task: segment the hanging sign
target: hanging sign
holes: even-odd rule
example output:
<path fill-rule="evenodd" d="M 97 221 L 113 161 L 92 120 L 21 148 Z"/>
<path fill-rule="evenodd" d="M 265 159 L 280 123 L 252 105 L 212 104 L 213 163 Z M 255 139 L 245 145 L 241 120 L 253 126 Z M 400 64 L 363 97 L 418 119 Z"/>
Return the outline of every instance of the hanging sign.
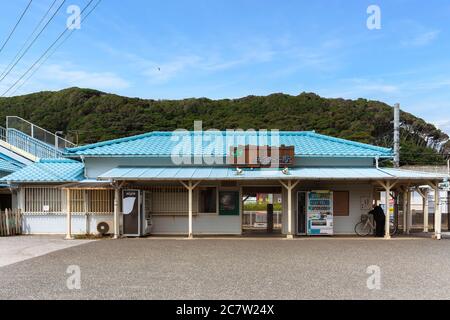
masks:
<path fill-rule="evenodd" d="M 268 168 L 272 167 L 281 168 L 290 167 L 294 166 L 295 150 L 295 146 L 286 146 L 282 145 L 279 147 L 262 146 L 248 145 L 242 146 L 232 147 L 231 146 L 229 154 L 227 157 L 227 163 L 237 167 L 250 168 Z"/>

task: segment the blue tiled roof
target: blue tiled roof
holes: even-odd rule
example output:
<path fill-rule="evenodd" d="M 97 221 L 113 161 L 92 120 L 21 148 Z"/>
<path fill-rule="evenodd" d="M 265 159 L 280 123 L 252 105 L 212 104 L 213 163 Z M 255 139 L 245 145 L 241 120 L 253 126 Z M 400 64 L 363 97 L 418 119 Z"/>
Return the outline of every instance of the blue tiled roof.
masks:
<path fill-rule="evenodd" d="M 234 131 L 230 132 L 223 131 L 219 132 L 203 132 L 203 136 L 210 139 L 198 139 L 203 141 L 202 145 L 194 142 L 198 134 L 194 132 L 181 131 L 177 132 L 152 132 L 140 135 L 97 143 L 79 147 L 66 149 L 66 155 L 107 156 L 170 156 L 176 148 L 183 149 L 182 155 L 202 155 L 211 154 L 213 149 L 216 156 L 222 155 L 227 156 L 229 146 L 250 145 L 295 146 L 295 155 L 302 157 L 370 157 L 391 158 L 393 154 L 392 149 L 384 148 L 318 134 L 313 132 L 279 132 L 278 139 L 275 134 L 269 132 L 265 134 L 247 131 L 243 132 Z M 179 148 L 182 140 L 193 142 L 190 148 Z M 218 136 L 222 136 L 225 142 L 221 144 L 214 144 L 214 138 Z M 225 136 L 232 141 L 225 140 Z"/>
<path fill-rule="evenodd" d="M 99 180 L 153 180 L 157 181 L 172 180 L 274 180 L 293 179 L 312 180 L 316 181 L 321 180 L 422 180 L 441 180 L 445 178 L 445 174 L 430 173 L 406 170 L 387 168 L 378 168 L 372 167 L 368 168 L 360 167 L 351 168 L 343 167 L 316 168 L 312 167 L 304 168 L 293 168 L 289 170 L 288 174 L 284 174 L 281 169 L 245 169 L 238 175 L 236 168 L 206 167 L 117 167 L 106 172 L 99 176 Z"/>
<path fill-rule="evenodd" d="M 0 158 L 0 172 L 14 172 L 22 168 L 23 167 L 13 162 L 6 160 Z"/>
<path fill-rule="evenodd" d="M 68 159 L 41 159 L 41 160 L 25 167 L 11 174 L 0 179 L 0 182 L 17 183 L 56 182 L 75 182 L 84 179 L 84 165 L 80 162 Z"/>

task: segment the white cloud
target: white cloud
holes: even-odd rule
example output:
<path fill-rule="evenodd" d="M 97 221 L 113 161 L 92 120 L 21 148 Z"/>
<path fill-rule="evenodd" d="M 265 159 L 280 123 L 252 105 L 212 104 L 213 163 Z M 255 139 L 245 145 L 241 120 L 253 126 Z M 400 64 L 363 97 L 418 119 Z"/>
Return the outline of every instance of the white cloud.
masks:
<path fill-rule="evenodd" d="M 127 81 L 114 73 L 110 72 L 91 72 L 75 69 L 69 66 L 69 67 L 57 64 L 50 64 L 52 65 L 43 66 L 38 76 L 39 79 L 47 80 L 51 82 L 56 82 L 64 87 L 71 86 L 76 86 L 94 88 L 105 90 L 112 90 L 128 88 L 130 85 Z"/>

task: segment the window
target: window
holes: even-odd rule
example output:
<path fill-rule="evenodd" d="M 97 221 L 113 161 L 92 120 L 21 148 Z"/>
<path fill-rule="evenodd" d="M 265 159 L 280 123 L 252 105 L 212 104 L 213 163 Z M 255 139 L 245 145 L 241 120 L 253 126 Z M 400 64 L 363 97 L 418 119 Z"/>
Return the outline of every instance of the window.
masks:
<path fill-rule="evenodd" d="M 333 194 L 333 198 L 334 216 L 349 216 L 349 192 L 347 191 L 334 191 Z"/>
<path fill-rule="evenodd" d="M 187 215 L 188 211 L 188 192 L 185 187 L 179 186 L 162 186 L 160 187 L 153 187 L 149 188 L 151 196 L 151 215 Z M 194 210 L 195 213 L 195 207 Z"/>
<path fill-rule="evenodd" d="M 30 187 L 24 188 L 25 194 L 25 212 L 28 213 L 62 213 L 61 193 L 61 189 L 46 187 Z"/>
<path fill-rule="evenodd" d="M 216 213 L 217 211 L 217 188 L 215 187 L 201 187 L 203 188 L 199 188 L 199 212 L 202 213 Z"/>
<path fill-rule="evenodd" d="M 70 209 L 72 213 L 82 213 L 105 214 L 110 214 L 114 212 L 114 190 L 93 190 L 95 189 L 87 190 L 81 190 L 71 190 L 70 198 L 71 202 Z"/>

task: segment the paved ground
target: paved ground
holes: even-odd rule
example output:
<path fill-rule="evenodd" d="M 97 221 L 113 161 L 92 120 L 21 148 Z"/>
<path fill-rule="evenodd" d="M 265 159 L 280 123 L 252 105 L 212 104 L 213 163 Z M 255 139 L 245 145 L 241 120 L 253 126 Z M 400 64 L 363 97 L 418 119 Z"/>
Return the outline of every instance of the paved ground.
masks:
<path fill-rule="evenodd" d="M 65 241 L 63 236 L 22 236 L 18 237 L 4 237 L 0 239 L 0 267 L 4 266 L 25 260 L 47 254 L 51 252 L 64 249 L 75 246 L 81 245 L 90 242 L 86 240 L 76 241 Z"/>
<path fill-rule="evenodd" d="M 69 248 L 0 268 L 0 299 L 68 299 L 225 299 L 420 299 L 450 299 L 450 240 L 435 241 L 428 239 L 369 240 L 357 239 L 320 239 L 291 240 L 273 239 L 199 239 L 195 240 L 151 239 L 100 240 Z M 369 290 L 366 285 L 367 278 L 366 267 L 377 264 L 381 269 L 381 290 Z M 66 283 L 68 276 L 66 272 L 68 265 L 79 265 L 81 272 L 81 290 L 68 290 Z"/>

